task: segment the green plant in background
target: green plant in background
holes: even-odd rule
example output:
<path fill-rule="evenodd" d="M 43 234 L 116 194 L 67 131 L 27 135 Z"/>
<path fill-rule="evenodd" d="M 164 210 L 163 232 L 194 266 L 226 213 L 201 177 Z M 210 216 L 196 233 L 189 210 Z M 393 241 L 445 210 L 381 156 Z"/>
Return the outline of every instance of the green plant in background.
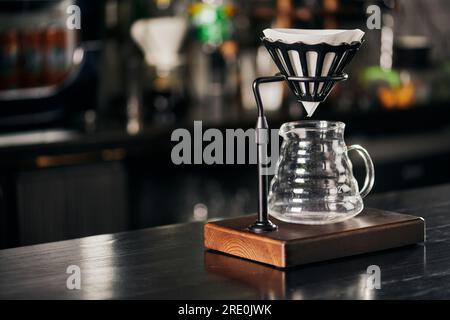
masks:
<path fill-rule="evenodd" d="M 232 23 L 231 19 L 234 10 L 232 6 L 228 5 L 209 3 L 196 3 L 190 6 L 189 11 L 192 25 L 193 25 L 196 38 L 203 43 L 217 46 L 221 44 L 225 41 L 231 38 L 232 30 Z"/>
<path fill-rule="evenodd" d="M 395 70 L 386 70 L 378 66 L 372 66 L 365 69 L 362 76 L 364 82 L 366 86 L 372 84 L 372 83 L 383 82 L 387 83 L 391 88 L 397 88 L 401 86 L 401 81 L 399 72 Z"/>

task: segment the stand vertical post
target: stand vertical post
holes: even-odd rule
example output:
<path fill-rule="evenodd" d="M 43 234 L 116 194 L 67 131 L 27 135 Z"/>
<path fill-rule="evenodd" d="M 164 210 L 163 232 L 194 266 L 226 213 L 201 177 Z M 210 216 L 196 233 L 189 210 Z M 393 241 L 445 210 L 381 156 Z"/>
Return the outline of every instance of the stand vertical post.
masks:
<path fill-rule="evenodd" d="M 258 111 L 258 117 L 256 127 L 256 132 L 255 136 L 257 147 L 258 182 L 258 209 L 257 220 L 248 228 L 252 231 L 258 233 L 273 231 L 277 229 L 277 226 L 268 219 L 267 199 L 268 191 L 268 180 L 267 176 L 264 172 L 264 166 L 266 162 L 267 149 L 270 133 L 259 90 L 259 84 L 275 82 L 286 80 L 283 75 L 274 75 L 276 76 L 265 77 L 261 77 L 254 80 L 253 85 L 253 89 Z"/>

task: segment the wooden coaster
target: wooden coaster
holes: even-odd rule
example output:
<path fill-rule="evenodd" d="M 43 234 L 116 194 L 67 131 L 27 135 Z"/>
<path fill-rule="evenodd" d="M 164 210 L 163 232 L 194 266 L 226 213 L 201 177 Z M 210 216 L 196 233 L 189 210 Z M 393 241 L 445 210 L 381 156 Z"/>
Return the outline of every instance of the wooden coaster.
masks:
<path fill-rule="evenodd" d="M 366 208 L 359 215 L 344 222 L 333 224 L 315 226 L 286 223 L 273 218 L 270 220 L 280 227 L 276 231 L 260 234 L 253 233 L 246 228 L 256 220 L 256 215 L 246 216 L 207 223 L 204 227 L 204 244 L 205 248 L 217 251 L 282 268 L 381 250 L 413 244 L 425 241 L 425 223 L 423 218 L 375 209 Z"/>

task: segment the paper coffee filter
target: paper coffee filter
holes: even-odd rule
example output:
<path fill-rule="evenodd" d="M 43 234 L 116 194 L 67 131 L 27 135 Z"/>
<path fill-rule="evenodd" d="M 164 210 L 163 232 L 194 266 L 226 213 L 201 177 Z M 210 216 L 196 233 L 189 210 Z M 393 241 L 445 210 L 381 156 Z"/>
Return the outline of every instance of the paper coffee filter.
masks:
<path fill-rule="evenodd" d="M 365 33 L 359 29 L 348 30 L 336 29 L 290 29 L 277 28 L 273 29 L 265 29 L 263 32 L 265 36 L 273 41 L 280 40 L 286 43 L 302 42 L 306 44 L 312 44 L 326 43 L 332 45 L 338 45 L 344 43 L 350 43 L 356 41 L 360 42 Z"/>
<path fill-rule="evenodd" d="M 326 43 L 335 46 L 345 43 L 349 44 L 353 42 L 361 42 L 365 33 L 358 29 L 350 30 L 328 29 L 319 30 L 305 29 L 265 29 L 263 32 L 265 37 L 271 41 L 281 41 L 290 44 L 300 42 L 311 45 Z M 292 50 L 288 52 L 288 56 L 293 67 L 295 74 L 290 76 L 304 76 L 299 55 L 297 51 Z M 315 76 L 318 56 L 317 52 L 311 51 L 306 53 L 306 60 L 309 76 Z M 329 52 L 325 55 L 322 67 L 321 74 L 317 76 L 327 76 L 336 53 Z M 301 101 L 309 117 L 313 115 L 320 102 L 311 102 Z M 306 89 L 304 82 L 299 85 L 304 94 L 307 89 L 312 93 L 315 85 L 311 82 Z M 286 71 L 287 69 L 281 52 L 277 52 Z M 324 84 L 319 82 L 318 91 L 320 92 Z"/>

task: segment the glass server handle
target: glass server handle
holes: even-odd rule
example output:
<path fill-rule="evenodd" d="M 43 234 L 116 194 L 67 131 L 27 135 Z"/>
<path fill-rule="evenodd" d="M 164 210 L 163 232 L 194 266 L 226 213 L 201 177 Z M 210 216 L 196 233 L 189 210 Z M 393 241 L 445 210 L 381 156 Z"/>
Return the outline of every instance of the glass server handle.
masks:
<path fill-rule="evenodd" d="M 360 194 L 362 198 L 366 197 L 372 189 L 373 185 L 374 185 L 375 175 L 374 165 L 370 156 L 366 149 L 359 145 L 352 145 L 347 148 L 347 151 L 356 150 L 358 153 L 363 159 L 366 169 L 366 174 L 364 184 L 360 192 Z"/>

